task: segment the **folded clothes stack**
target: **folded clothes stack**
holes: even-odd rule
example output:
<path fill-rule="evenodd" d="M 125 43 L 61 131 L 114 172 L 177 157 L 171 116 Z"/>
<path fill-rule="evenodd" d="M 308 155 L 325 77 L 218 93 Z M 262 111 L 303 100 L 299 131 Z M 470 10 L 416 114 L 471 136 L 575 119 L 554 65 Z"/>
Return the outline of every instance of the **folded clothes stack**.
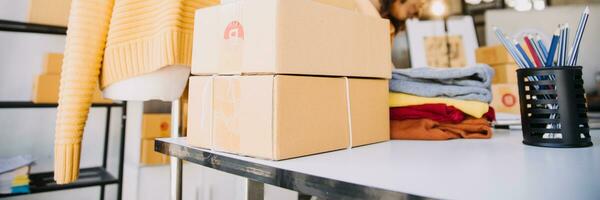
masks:
<path fill-rule="evenodd" d="M 494 71 L 488 65 L 478 65 L 473 67 L 457 68 L 429 68 L 395 69 L 390 82 L 390 101 L 391 139 L 443 140 L 460 138 L 477 139 L 491 138 L 492 134 L 490 122 L 495 120 L 495 112 L 489 105 L 492 99 L 492 94 L 490 88 Z"/>

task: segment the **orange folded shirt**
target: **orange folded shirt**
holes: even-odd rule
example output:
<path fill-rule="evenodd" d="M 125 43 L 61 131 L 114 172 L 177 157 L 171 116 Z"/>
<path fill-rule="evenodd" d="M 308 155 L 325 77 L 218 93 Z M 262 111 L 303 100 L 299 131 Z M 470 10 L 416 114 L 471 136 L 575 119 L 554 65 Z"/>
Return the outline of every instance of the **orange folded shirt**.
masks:
<path fill-rule="evenodd" d="M 442 123 L 429 119 L 392 120 L 391 121 L 391 139 L 420 140 L 444 140 L 460 138 L 471 139 L 488 139 L 492 137 L 492 130 L 489 121 L 483 118 L 476 119 L 472 118 L 469 118 L 457 124 L 447 123 Z"/>

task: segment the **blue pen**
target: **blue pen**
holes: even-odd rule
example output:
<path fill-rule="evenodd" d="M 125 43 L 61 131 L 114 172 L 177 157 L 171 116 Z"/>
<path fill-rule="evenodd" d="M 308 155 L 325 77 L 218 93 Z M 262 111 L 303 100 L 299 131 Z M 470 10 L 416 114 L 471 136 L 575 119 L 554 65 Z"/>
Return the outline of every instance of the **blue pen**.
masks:
<path fill-rule="evenodd" d="M 550 47 L 547 57 L 545 66 L 548 67 L 553 66 L 554 58 L 558 44 L 559 36 L 559 30 L 556 30 L 552 38 Z"/>
<path fill-rule="evenodd" d="M 544 60 L 544 62 L 547 58 L 548 51 L 545 45 L 542 40 L 540 35 L 536 35 L 536 39 L 538 44 L 539 49 L 540 47 L 541 54 Z"/>
<path fill-rule="evenodd" d="M 524 60 L 526 61 L 528 69 L 529 68 L 534 68 L 535 65 L 532 62 L 529 58 L 525 51 L 524 50 L 518 42 L 519 41 L 515 40 L 514 41 L 515 46 L 517 49 L 521 54 Z"/>

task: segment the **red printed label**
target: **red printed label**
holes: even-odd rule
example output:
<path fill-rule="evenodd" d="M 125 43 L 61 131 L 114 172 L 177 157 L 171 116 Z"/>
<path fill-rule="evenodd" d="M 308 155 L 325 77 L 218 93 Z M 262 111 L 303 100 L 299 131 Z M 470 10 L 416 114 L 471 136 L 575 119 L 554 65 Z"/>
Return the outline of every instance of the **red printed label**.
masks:
<path fill-rule="evenodd" d="M 502 103 L 507 107 L 511 107 L 515 105 L 516 103 L 516 97 L 514 95 L 510 94 L 504 94 L 502 97 Z"/>
<path fill-rule="evenodd" d="M 238 21 L 231 21 L 227 26 L 224 33 L 224 38 L 225 40 L 229 40 L 231 38 L 238 38 L 243 40 L 244 38 L 244 30 L 242 24 Z"/>

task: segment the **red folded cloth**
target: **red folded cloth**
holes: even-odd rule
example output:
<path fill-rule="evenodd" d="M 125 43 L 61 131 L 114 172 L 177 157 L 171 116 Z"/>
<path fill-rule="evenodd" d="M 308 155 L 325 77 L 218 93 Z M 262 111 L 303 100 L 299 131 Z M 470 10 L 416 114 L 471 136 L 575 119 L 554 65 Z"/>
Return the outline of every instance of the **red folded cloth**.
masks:
<path fill-rule="evenodd" d="M 464 113 L 452 106 L 448 106 L 445 104 L 424 104 L 422 105 L 411 106 L 401 107 L 394 107 L 390 108 L 390 119 L 393 120 L 421 119 L 430 119 L 438 122 L 445 123 L 460 123 L 466 118 Z M 494 110 L 491 106 L 486 114 L 482 117 L 490 121 L 495 121 L 495 114 Z"/>
<path fill-rule="evenodd" d="M 488 112 L 483 115 L 483 118 L 485 118 L 489 121 L 495 121 L 496 119 L 495 111 L 493 107 L 490 106 Z"/>

